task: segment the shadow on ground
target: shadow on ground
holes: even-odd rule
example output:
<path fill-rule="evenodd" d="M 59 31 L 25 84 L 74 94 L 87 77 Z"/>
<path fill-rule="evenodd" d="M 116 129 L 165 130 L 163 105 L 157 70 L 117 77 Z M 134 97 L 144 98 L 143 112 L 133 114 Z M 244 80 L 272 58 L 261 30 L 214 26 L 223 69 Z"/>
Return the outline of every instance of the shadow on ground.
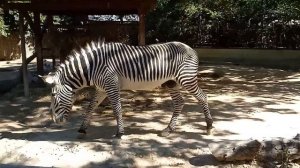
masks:
<path fill-rule="evenodd" d="M 39 166 L 61 166 L 65 163 L 43 164 L 41 157 L 26 153 L 26 145 L 35 145 L 46 142 L 51 149 L 60 149 L 59 152 L 55 151 L 47 155 L 54 161 L 62 151 L 67 153 L 65 158 L 60 158 L 65 161 L 70 161 L 67 157 L 82 153 L 83 149 L 91 152 L 85 155 L 90 156 L 92 160 L 85 160 L 78 164 L 84 167 L 106 167 L 123 166 L 127 167 L 146 165 L 153 167 L 170 166 L 218 166 L 222 164 L 216 161 L 207 148 L 207 143 L 225 140 L 225 136 L 239 134 L 229 129 L 217 129 L 213 137 L 205 135 L 205 121 L 200 107 L 192 96 L 184 93 L 186 104 L 179 119 L 177 131 L 166 138 L 158 136 L 161 130 L 166 127 L 172 114 L 172 103 L 167 91 L 160 89 L 144 92 L 130 91 L 122 93 L 122 98 L 126 136 L 121 141 L 111 138 L 116 130 L 116 124 L 110 107 L 100 107 L 93 115 L 93 121 L 91 127 L 89 127 L 87 136 L 82 139 L 78 138 L 77 130 L 81 122 L 80 114 L 82 114 L 87 105 L 87 101 L 75 105 L 69 124 L 60 127 L 53 124 L 50 120 L 48 109 L 50 102 L 50 88 L 31 89 L 31 98 L 22 98 L 22 85 L 10 92 L 0 97 L 0 130 L 3 143 L 12 144 L 21 141 L 25 146 L 23 151 L 18 150 L 13 153 L 9 153 L 15 147 L 11 147 L 4 153 L 0 154 L 0 163 L 7 163 L 8 167 L 12 162 L 10 158 L 20 158 L 16 164 L 31 165 L 37 162 Z M 224 76 L 216 79 L 206 77 L 199 80 L 199 86 L 209 95 L 209 103 L 215 123 L 224 122 L 231 122 L 244 119 L 259 122 L 265 122 L 262 118 L 256 117 L 253 113 L 271 112 L 281 114 L 300 114 L 300 109 L 296 107 L 300 100 L 300 75 L 294 72 L 257 68 L 248 68 L 237 66 L 203 66 L 201 70 L 216 70 L 224 72 Z M 46 146 L 41 145 L 40 150 L 35 153 L 39 154 Z M 65 165 L 73 165 L 69 163 Z"/>

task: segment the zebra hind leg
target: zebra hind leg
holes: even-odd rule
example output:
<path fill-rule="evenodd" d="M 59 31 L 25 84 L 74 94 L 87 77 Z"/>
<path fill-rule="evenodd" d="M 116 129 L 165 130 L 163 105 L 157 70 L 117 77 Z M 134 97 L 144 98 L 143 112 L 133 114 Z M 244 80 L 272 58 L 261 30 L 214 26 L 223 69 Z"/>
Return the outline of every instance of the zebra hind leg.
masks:
<path fill-rule="evenodd" d="M 182 78 L 181 77 L 180 83 L 185 89 L 197 99 L 201 106 L 203 110 L 205 116 L 205 120 L 207 125 L 207 133 L 209 136 L 212 132 L 213 126 L 213 119 L 212 119 L 208 104 L 206 94 L 200 89 L 198 85 L 197 76 L 195 75 L 194 77 Z"/>
<path fill-rule="evenodd" d="M 175 130 L 176 124 L 178 117 L 181 112 L 184 105 L 184 101 L 181 94 L 179 90 L 179 88 L 176 82 L 174 81 L 168 81 L 161 86 L 164 87 L 168 88 L 170 95 L 172 99 L 174 111 L 172 115 L 171 119 L 168 126 L 161 132 L 161 136 L 165 137 L 169 135 L 169 134 Z"/>
<path fill-rule="evenodd" d="M 79 133 L 86 134 L 86 131 L 89 125 L 90 125 L 90 121 L 91 119 L 92 113 L 98 106 L 106 97 L 106 93 L 104 92 L 96 91 L 94 94 L 93 98 L 90 103 L 87 110 L 83 115 L 83 121 L 78 131 Z"/>
<path fill-rule="evenodd" d="M 124 134 L 124 130 L 122 114 L 121 104 L 120 91 L 117 83 L 113 80 L 108 80 L 106 84 L 105 85 L 105 89 L 108 97 L 111 103 L 112 109 L 113 109 L 113 113 L 117 122 L 117 133 L 112 137 L 118 138 L 120 139 Z"/>

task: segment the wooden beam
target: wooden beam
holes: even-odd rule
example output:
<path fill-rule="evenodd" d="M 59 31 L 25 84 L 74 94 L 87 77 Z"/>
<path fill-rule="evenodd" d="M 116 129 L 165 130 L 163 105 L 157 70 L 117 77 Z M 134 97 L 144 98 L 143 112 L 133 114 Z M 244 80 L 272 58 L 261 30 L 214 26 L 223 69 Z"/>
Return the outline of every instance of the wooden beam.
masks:
<path fill-rule="evenodd" d="M 23 12 L 20 12 L 19 15 L 19 26 L 21 41 L 21 45 L 22 61 L 22 74 L 23 78 L 24 92 L 25 97 L 29 97 L 29 90 L 28 75 L 27 71 L 26 56 L 25 39 L 24 22 L 24 16 Z"/>
<path fill-rule="evenodd" d="M 52 15 L 48 15 L 47 18 L 48 18 L 47 22 L 48 20 L 48 28 L 49 34 L 52 30 L 53 32 L 53 16 Z M 55 55 L 52 55 L 52 68 L 54 71 L 56 64 L 56 60 Z"/>
<path fill-rule="evenodd" d="M 42 46 L 42 40 L 40 20 L 40 13 L 36 12 L 34 12 L 34 32 L 35 48 L 35 52 L 37 56 L 37 72 L 39 75 L 43 75 L 44 74 L 43 63 Z"/>
<path fill-rule="evenodd" d="M 114 0 L 90 0 L 86 1 L 80 0 L 59 0 L 61 1 L 53 0 L 31 0 L 31 3 L 6 3 L 0 4 L 0 7 L 4 9 L 15 9 L 23 11 L 30 11 L 42 13 L 47 14 L 70 14 L 74 13 L 97 14 L 137 14 L 142 5 L 142 7 L 146 12 L 154 8 L 156 4 L 156 0 L 130 0 L 126 1 Z"/>
<path fill-rule="evenodd" d="M 145 45 L 145 14 L 146 13 L 142 12 L 139 14 L 139 18 L 138 31 L 138 41 L 139 45 Z"/>

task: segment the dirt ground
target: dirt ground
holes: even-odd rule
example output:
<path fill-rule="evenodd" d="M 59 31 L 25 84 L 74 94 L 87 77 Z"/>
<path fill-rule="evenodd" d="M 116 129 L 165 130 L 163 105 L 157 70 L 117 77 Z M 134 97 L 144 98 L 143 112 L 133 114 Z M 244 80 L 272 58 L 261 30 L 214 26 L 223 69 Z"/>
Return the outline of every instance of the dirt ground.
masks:
<path fill-rule="evenodd" d="M 120 140 L 116 140 L 111 137 L 115 132 L 116 124 L 110 107 L 99 107 L 93 115 L 92 125 L 88 130 L 87 136 L 82 139 L 78 138 L 77 130 L 81 122 L 80 116 L 89 102 L 84 102 L 74 105 L 69 124 L 61 127 L 54 125 L 50 120 L 48 109 L 50 102 L 50 88 L 31 88 L 31 97 L 26 99 L 22 95 L 22 85 L 0 97 L 0 167 L 36 166 L 41 167 L 213 167 L 259 167 L 255 162 L 247 163 L 220 163 L 212 155 L 208 147 L 208 143 L 232 140 L 241 140 L 256 139 L 261 140 L 281 137 L 286 138 L 293 138 L 300 130 L 300 73 L 280 70 L 247 67 L 228 65 L 202 65 L 200 71 L 216 71 L 223 72 L 224 76 L 220 78 L 203 77 L 199 82 L 200 87 L 207 93 L 212 115 L 215 121 L 214 125 L 215 131 L 213 136 L 205 135 L 205 126 L 204 117 L 199 106 L 194 98 L 183 91 L 186 102 L 179 120 L 176 132 L 167 137 L 157 136 L 167 125 L 172 113 L 172 103 L 166 91 L 161 89 L 147 92 L 141 92 L 131 91 L 122 93 L 122 100 L 126 135 Z M 296 164 L 292 164 L 291 167 L 300 167 Z"/>

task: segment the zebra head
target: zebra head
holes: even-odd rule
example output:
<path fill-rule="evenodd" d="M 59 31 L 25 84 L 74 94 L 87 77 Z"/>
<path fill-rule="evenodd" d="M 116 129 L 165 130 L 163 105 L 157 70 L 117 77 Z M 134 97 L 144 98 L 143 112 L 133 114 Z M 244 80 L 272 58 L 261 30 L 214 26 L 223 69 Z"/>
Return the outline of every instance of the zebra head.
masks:
<path fill-rule="evenodd" d="M 73 95 L 72 88 L 69 86 L 61 83 L 58 76 L 54 74 L 50 73 L 47 75 L 42 77 L 45 83 L 46 83 L 52 86 L 51 99 L 50 112 L 52 116 L 53 121 L 56 123 L 64 123 L 68 119 L 69 113 L 71 110 L 73 102 Z"/>

